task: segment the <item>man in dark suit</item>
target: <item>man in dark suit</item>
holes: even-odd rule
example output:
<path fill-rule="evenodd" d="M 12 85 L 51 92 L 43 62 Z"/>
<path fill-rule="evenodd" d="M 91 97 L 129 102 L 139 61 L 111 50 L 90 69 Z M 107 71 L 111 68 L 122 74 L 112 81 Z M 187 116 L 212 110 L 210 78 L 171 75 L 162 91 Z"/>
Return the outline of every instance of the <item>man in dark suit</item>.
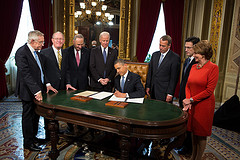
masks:
<path fill-rule="evenodd" d="M 64 90 L 66 87 L 65 77 L 66 73 L 67 57 L 66 59 L 67 54 L 62 50 L 62 47 L 65 41 L 64 39 L 64 35 L 60 32 L 56 32 L 52 35 L 52 39 L 51 39 L 53 44 L 52 46 L 42 50 L 41 54 L 41 58 L 43 62 L 43 67 L 45 71 L 46 84 L 47 88 L 47 94 L 48 92 L 50 87 L 54 88 L 56 93 L 58 89 L 59 90 Z"/>
<path fill-rule="evenodd" d="M 180 70 L 180 65 L 181 61 L 179 56 L 177 54 L 170 50 L 171 44 L 172 41 L 170 36 L 169 35 L 165 35 L 160 38 L 160 43 L 159 45 L 160 51 L 154 52 L 152 55 L 151 62 L 150 60 L 146 84 L 146 91 L 147 95 L 151 96 L 152 99 L 162 100 L 167 102 L 172 103 L 175 90 L 177 82 L 178 82 Z"/>
<path fill-rule="evenodd" d="M 200 41 L 201 40 L 197 37 L 190 37 L 185 40 L 185 49 L 186 55 L 189 57 L 185 60 L 182 72 L 182 79 L 180 84 L 179 101 L 180 107 L 183 108 L 183 104 L 182 101 L 186 98 L 185 89 L 186 85 L 189 75 L 192 65 L 196 63 L 194 58 L 193 55 L 194 51 L 193 49 L 193 45 L 194 45 Z M 178 153 L 183 155 L 186 154 L 191 154 L 192 149 L 191 132 L 188 132 L 187 130 L 187 136 L 185 140 L 181 149 L 177 151 L 179 152 Z"/>
<path fill-rule="evenodd" d="M 107 32 L 102 32 L 99 36 L 99 40 L 101 44 L 101 46 L 96 47 L 91 50 L 90 58 L 90 62 L 89 66 L 91 75 L 90 83 L 90 87 L 94 90 L 99 91 L 106 91 L 111 92 L 112 90 L 113 84 L 112 82 L 114 77 L 116 73 L 116 71 L 114 68 L 114 63 L 117 58 L 117 53 L 112 48 L 108 47 L 110 39 L 110 34 Z"/>
<path fill-rule="evenodd" d="M 131 72 L 127 70 L 127 65 L 123 59 L 119 59 L 115 61 L 114 66 L 117 71 L 118 75 L 115 77 L 115 81 L 114 86 L 115 90 L 114 94 L 116 97 L 127 98 L 141 98 L 145 96 L 145 91 L 143 86 L 141 82 L 141 77 L 137 74 Z"/>
<path fill-rule="evenodd" d="M 88 49 L 84 47 L 83 46 L 84 42 L 84 38 L 82 34 L 77 34 L 76 36 L 75 34 L 73 41 L 73 45 L 65 49 L 68 54 L 68 62 L 66 78 L 67 85 L 66 86 L 67 90 L 70 89 L 77 90 L 75 89 L 82 90 L 86 90 L 88 87 L 89 66 L 89 62 L 90 54 Z"/>
<path fill-rule="evenodd" d="M 35 112 L 35 104 L 33 100 L 42 101 L 42 95 L 44 84 L 44 73 L 43 68 L 41 64 L 41 59 L 38 53 L 42 48 L 44 44 L 44 34 L 36 30 L 29 32 L 28 37 L 28 43 L 19 48 L 16 53 L 15 57 L 17 68 L 17 78 L 15 95 L 19 97 L 22 101 L 23 108 L 22 115 L 22 127 L 24 142 L 24 148 L 34 151 L 38 151 L 42 149 L 39 146 L 40 140 L 36 138 L 37 132 L 38 132 L 38 128 L 39 116 Z"/>

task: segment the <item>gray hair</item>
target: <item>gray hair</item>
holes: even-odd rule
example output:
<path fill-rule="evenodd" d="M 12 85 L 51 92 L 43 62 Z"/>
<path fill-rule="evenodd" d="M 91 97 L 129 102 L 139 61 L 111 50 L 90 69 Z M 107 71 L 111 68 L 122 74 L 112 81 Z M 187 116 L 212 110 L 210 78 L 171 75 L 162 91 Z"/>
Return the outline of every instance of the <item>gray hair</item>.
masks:
<path fill-rule="evenodd" d="M 92 43 L 92 45 L 97 45 L 97 41 L 95 40 L 93 40 Z"/>
<path fill-rule="evenodd" d="M 45 35 L 41 32 L 37 30 L 33 30 L 35 31 L 30 31 L 28 34 L 28 38 L 27 42 L 30 44 L 32 40 L 33 40 L 37 41 L 39 38 L 39 36 L 43 36 Z"/>
<path fill-rule="evenodd" d="M 114 63 L 114 65 L 118 63 L 123 65 L 127 63 L 122 59 L 117 59 Z"/>
<path fill-rule="evenodd" d="M 84 40 L 84 36 L 82 34 L 78 34 L 74 36 L 73 40 L 76 40 L 78 38 L 83 38 Z"/>
<path fill-rule="evenodd" d="M 54 39 L 55 34 L 60 33 L 62 36 L 64 40 L 64 34 L 62 32 L 58 31 L 54 33 L 53 32 L 52 38 Z"/>
<path fill-rule="evenodd" d="M 99 39 L 100 41 L 101 37 L 105 35 L 109 37 L 109 41 L 110 39 L 110 34 L 108 32 L 104 31 L 102 32 L 101 32 L 99 36 Z"/>
<path fill-rule="evenodd" d="M 164 41 L 168 41 L 168 45 L 171 45 L 172 41 L 172 39 L 169 35 L 165 35 L 161 37 L 160 40 Z"/>

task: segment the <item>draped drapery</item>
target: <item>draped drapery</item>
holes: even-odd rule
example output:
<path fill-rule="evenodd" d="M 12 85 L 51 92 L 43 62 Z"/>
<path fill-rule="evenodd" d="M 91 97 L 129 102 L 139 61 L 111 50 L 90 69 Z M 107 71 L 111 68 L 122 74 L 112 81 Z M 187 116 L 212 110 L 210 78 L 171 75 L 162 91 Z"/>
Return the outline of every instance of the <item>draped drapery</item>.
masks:
<path fill-rule="evenodd" d="M 137 50 L 136 55 L 138 59 L 138 61 L 143 62 L 144 62 L 146 56 L 148 52 L 149 48 L 151 44 L 152 38 L 154 34 L 157 22 L 160 9 L 161 0 L 150 0 L 152 1 L 146 0 L 141 0 L 140 10 L 140 14 L 138 31 Z"/>
<path fill-rule="evenodd" d="M 0 40 L 1 49 L 0 60 L 0 99 L 1 99 L 6 96 L 8 96 L 8 92 L 6 83 L 5 68 L 5 64 L 10 54 L 15 41 L 16 36 L 18 29 L 21 14 L 23 2 L 23 0 L 15 0 L 7 1 L 5 0 L 1 2 L 1 7 L 0 12 L 1 20 L 2 22 L 0 26 L 1 28 L 1 34 L 2 36 Z"/>
<path fill-rule="evenodd" d="M 171 49 L 176 53 L 180 55 L 181 55 L 181 51 L 182 29 L 183 16 L 184 4 L 184 0 L 167 0 L 165 1 L 167 2 L 163 3 L 164 7 L 165 23 L 166 29 L 166 33 L 172 37 L 172 44 Z"/>
<path fill-rule="evenodd" d="M 164 11 L 165 19 L 166 33 L 172 37 L 172 43 L 171 50 L 173 50 L 173 51 L 181 56 L 181 52 L 182 42 L 181 43 L 182 37 L 182 26 L 183 18 L 184 4 L 184 0 L 166 0 L 166 1 L 164 4 Z M 178 81 L 178 83 L 176 87 L 175 94 L 175 95 L 173 96 L 178 97 L 180 86 Z"/>
<path fill-rule="evenodd" d="M 34 29 L 37 30 L 38 30 L 45 34 L 44 35 L 45 40 L 45 44 L 43 48 L 46 48 L 50 46 L 51 44 L 51 37 L 53 32 L 53 28 L 52 11 L 52 7 L 51 0 L 29 0 L 30 9 L 33 23 Z"/>
<path fill-rule="evenodd" d="M 140 11 L 140 15 L 138 33 L 137 50 L 136 55 L 138 59 L 139 62 L 144 62 L 146 56 L 148 52 L 155 30 L 160 8 L 161 0 L 154 0 L 156 1 L 151 0 L 151 4 L 149 0 L 141 0 Z M 165 22 L 166 34 L 170 35 L 172 38 L 172 45 L 171 50 L 180 55 L 181 55 L 182 25 L 183 20 L 184 0 L 167 0 L 163 3 L 163 7 L 165 18 Z M 178 97 L 179 89 L 179 83 L 178 83 L 176 88 L 175 95 L 177 97 Z"/>

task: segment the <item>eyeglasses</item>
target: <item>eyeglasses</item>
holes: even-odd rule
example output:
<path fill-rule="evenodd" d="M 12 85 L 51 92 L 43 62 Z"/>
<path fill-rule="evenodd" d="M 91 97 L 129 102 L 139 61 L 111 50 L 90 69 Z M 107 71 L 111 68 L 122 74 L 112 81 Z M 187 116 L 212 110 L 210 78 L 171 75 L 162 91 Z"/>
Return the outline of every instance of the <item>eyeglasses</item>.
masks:
<path fill-rule="evenodd" d="M 42 41 L 40 41 L 34 40 L 40 44 L 44 44 L 46 42 Z"/>
<path fill-rule="evenodd" d="M 63 41 L 65 39 L 61 38 L 53 38 L 54 40 L 59 41 Z"/>
<path fill-rule="evenodd" d="M 190 49 L 194 47 L 192 47 L 183 47 L 186 49 Z"/>

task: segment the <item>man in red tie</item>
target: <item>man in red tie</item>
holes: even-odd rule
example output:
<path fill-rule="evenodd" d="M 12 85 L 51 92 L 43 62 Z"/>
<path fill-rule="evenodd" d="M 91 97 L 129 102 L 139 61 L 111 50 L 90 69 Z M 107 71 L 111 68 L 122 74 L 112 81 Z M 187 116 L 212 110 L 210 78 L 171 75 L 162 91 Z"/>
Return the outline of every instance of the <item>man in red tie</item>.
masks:
<path fill-rule="evenodd" d="M 90 54 L 88 49 L 84 47 L 83 48 L 84 42 L 84 38 L 82 34 L 77 34 L 76 36 L 75 34 L 73 41 L 73 45 L 65 49 L 68 53 L 67 71 L 66 76 L 66 89 L 81 90 L 86 90 L 88 87 L 89 65 L 89 60 Z"/>

